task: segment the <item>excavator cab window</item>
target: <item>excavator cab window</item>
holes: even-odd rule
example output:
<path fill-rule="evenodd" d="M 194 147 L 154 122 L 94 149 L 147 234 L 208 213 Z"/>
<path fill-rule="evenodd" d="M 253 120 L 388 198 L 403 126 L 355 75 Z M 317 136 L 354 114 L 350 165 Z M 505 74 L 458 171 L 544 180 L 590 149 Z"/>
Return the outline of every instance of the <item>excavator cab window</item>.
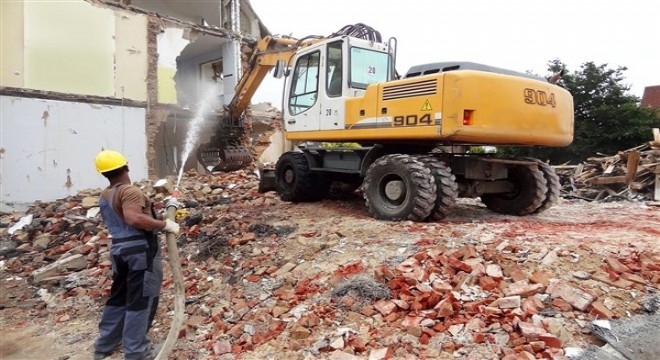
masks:
<path fill-rule="evenodd" d="M 350 58 L 351 63 L 350 68 L 350 83 L 352 88 L 366 89 L 369 84 L 385 82 L 390 80 L 391 71 L 390 70 L 390 54 L 362 48 L 355 47 L 351 47 Z"/>
<path fill-rule="evenodd" d="M 343 76 L 342 71 L 343 67 L 342 64 L 343 60 L 342 53 L 342 49 L 343 41 L 337 41 L 327 45 L 327 56 L 326 79 L 326 83 L 327 93 L 329 97 L 337 97 L 342 95 Z"/>
<path fill-rule="evenodd" d="M 290 114 L 295 115 L 303 112 L 312 107 L 317 100 L 319 67 L 320 52 L 317 51 L 312 53 L 306 54 L 298 58 L 293 74 L 291 88 L 288 105 Z"/>

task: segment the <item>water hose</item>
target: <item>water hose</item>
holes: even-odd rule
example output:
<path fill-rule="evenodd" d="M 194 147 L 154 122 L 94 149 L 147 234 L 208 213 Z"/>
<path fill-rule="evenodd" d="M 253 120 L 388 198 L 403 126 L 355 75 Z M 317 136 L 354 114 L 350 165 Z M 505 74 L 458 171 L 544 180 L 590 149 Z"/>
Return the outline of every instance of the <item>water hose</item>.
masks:
<path fill-rule="evenodd" d="M 173 275 L 175 288 L 174 315 L 167 337 L 155 360 L 166 360 L 172 350 L 179 335 L 179 332 L 184 321 L 185 315 L 184 309 L 185 305 L 185 295 L 184 280 L 179 259 L 179 254 L 176 242 L 176 236 L 168 232 L 166 235 L 166 242 L 168 257 Z M 182 205 L 178 201 L 178 189 L 175 189 L 166 205 L 166 218 L 170 220 L 175 221 L 177 209 Z"/>

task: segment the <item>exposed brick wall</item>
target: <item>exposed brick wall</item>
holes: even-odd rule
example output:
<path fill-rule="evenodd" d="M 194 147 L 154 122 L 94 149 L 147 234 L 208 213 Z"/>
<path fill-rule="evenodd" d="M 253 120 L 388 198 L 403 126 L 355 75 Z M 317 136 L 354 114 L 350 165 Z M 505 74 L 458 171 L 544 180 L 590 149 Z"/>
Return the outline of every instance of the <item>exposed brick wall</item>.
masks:
<path fill-rule="evenodd" d="M 645 88 L 640 107 L 645 108 L 660 108 L 660 84 L 655 86 L 649 86 Z"/>
<path fill-rule="evenodd" d="M 156 176 L 156 161 L 155 138 L 162 123 L 166 121 L 170 111 L 166 108 L 158 104 L 158 82 L 157 77 L 158 61 L 157 36 L 160 31 L 160 25 L 158 17 L 153 15 L 149 15 L 148 28 L 147 50 L 148 54 L 147 87 L 146 133 L 147 141 L 147 157 L 148 173 L 150 177 Z"/>

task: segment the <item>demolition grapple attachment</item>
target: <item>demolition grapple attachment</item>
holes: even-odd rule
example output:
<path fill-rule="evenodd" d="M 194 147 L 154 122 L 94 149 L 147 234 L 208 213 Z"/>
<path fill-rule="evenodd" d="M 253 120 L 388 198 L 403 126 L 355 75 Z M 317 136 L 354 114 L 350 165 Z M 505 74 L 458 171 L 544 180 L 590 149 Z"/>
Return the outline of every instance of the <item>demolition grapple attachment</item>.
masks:
<path fill-rule="evenodd" d="M 208 143 L 200 145 L 197 150 L 197 159 L 208 171 L 215 172 L 228 172 L 238 170 L 249 166 L 252 162 L 252 155 L 251 150 L 247 147 L 242 145 L 242 139 L 244 130 L 243 126 L 243 122 L 241 118 L 233 119 L 223 116 L 220 120 L 215 134 Z"/>

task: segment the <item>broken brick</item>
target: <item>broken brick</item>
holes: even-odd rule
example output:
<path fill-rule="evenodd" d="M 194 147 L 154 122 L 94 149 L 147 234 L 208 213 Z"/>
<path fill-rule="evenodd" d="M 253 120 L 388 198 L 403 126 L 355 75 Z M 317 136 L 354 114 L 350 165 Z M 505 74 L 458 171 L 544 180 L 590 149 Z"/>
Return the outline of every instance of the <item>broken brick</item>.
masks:
<path fill-rule="evenodd" d="M 546 332 L 547 331 L 543 328 L 538 326 L 531 323 L 521 321 L 517 324 L 523 336 L 529 339 L 535 339 Z"/>
<path fill-rule="evenodd" d="M 566 301 L 562 298 L 556 298 L 552 300 L 552 305 L 560 310 L 564 312 L 570 311 L 574 310 L 571 304 Z"/>
<path fill-rule="evenodd" d="M 621 278 L 622 278 L 629 281 L 644 285 L 647 283 L 645 279 L 638 275 L 629 273 L 625 273 L 621 274 Z"/>
<path fill-rule="evenodd" d="M 617 273 L 621 274 L 622 273 L 631 272 L 630 268 L 623 264 L 618 260 L 617 259 L 612 257 L 609 257 L 605 259 L 605 261 L 610 268 Z"/>
<path fill-rule="evenodd" d="M 614 281 L 609 278 L 609 275 L 601 273 L 596 273 L 592 275 L 592 279 L 602 282 L 611 286 L 620 288 L 624 289 L 628 289 L 634 287 L 634 283 L 623 278 L 619 278 L 619 279 Z"/>
<path fill-rule="evenodd" d="M 565 282 L 560 280 L 552 280 L 546 290 L 546 292 L 553 298 L 562 298 L 578 310 L 585 311 L 590 304 L 595 300 L 595 296 L 579 288 L 572 286 Z"/>
<path fill-rule="evenodd" d="M 541 284 L 530 284 L 525 280 L 519 281 L 509 285 L 504 291 L 505 295 L 508 296 L 521 295 L 519 296 L 525 297 L 540 293 L 545 289 L 545 286 Z"/>
<path fill-rule="evenodd" d="M 499 298 L 489 305 L 492 306 L 496 306 L 501 309 L 508 309 L 519 308 L 521 305 L 521 297 L 517 295 L 516 296 L 512 296 Z"/>
<path fill-rule="evenodd" d="M 602 302 L 602 301 L 599 300 L 594 302 L 591 305 L 591 309 L 590 313 L 593 315 L 597 316 L 600 318 L 611 319 L 615 317 L 615 314 L 605 306 Z"/>
<path fill-rule="evenodd" d="M 488 291 L 492 291 L 493 289 L 497 288 L 498 284 L 492 277 L 487 276 L 483 276 L 479 278 L 479 286 L 483 289 Z"/>
<path fill-rule="evenodd" d="M 445 318 L 450 316 L 454 314 L 454 310 L 451 302 L 453 298 L 449 297 L 446 297 L 446 298 L 440 301 L 434 308 L 437 312 L 437 316 Z"/>
<path fill-rule="evenodd" d="M 539 340 L 544 342 L 547 347 L 556 348 L 561 348 L 562 344 L 561 340 L 557 337 L 551 334 L 547 333 L 546 333 L 539 336 L 538 337 Z"/>
<path fill-rule="evenodd" d="M 396 311 L 396 305 L 394 302 L 386 300 L 379 300 L 374 303 L 374 308 L 384 316 L 386 316 L 390 314 L 395 311 Z"/>
<path fill-rule="evenodd" d="M 384 347 L 386 348 L 372 349 L 369 355 L 368 360 L 383 360 L 390 359 L 393 355 L 393 350 L 388 347 Z"/>
<path fill-rule="evenodd" d="M 495 264 L 487 264 L 485 270 L 486 274 L 491 277 L 495 279 L 499 279 L 499 280 L 503 279 L 503 275 L 502 270 L 499 265 Z"/>
<path fill-rule="evenodd" d="M 220 355 L 230 353 L 232 352 L 232 346 L 230 342 L 226 340 L 221 340 L 223 341 L 218 341 L 213 344 L 212 350 L 214 355 Z"/>
<path fill-rule="evenodd" d="M 549 284 L 550 279 L 553 278 L 552 274 L 546 273 L 548 272 L 539 271 L 535 271 L 530 277 L 529 279 L 532 283 L 541 284 L 547 287 Z"/>

